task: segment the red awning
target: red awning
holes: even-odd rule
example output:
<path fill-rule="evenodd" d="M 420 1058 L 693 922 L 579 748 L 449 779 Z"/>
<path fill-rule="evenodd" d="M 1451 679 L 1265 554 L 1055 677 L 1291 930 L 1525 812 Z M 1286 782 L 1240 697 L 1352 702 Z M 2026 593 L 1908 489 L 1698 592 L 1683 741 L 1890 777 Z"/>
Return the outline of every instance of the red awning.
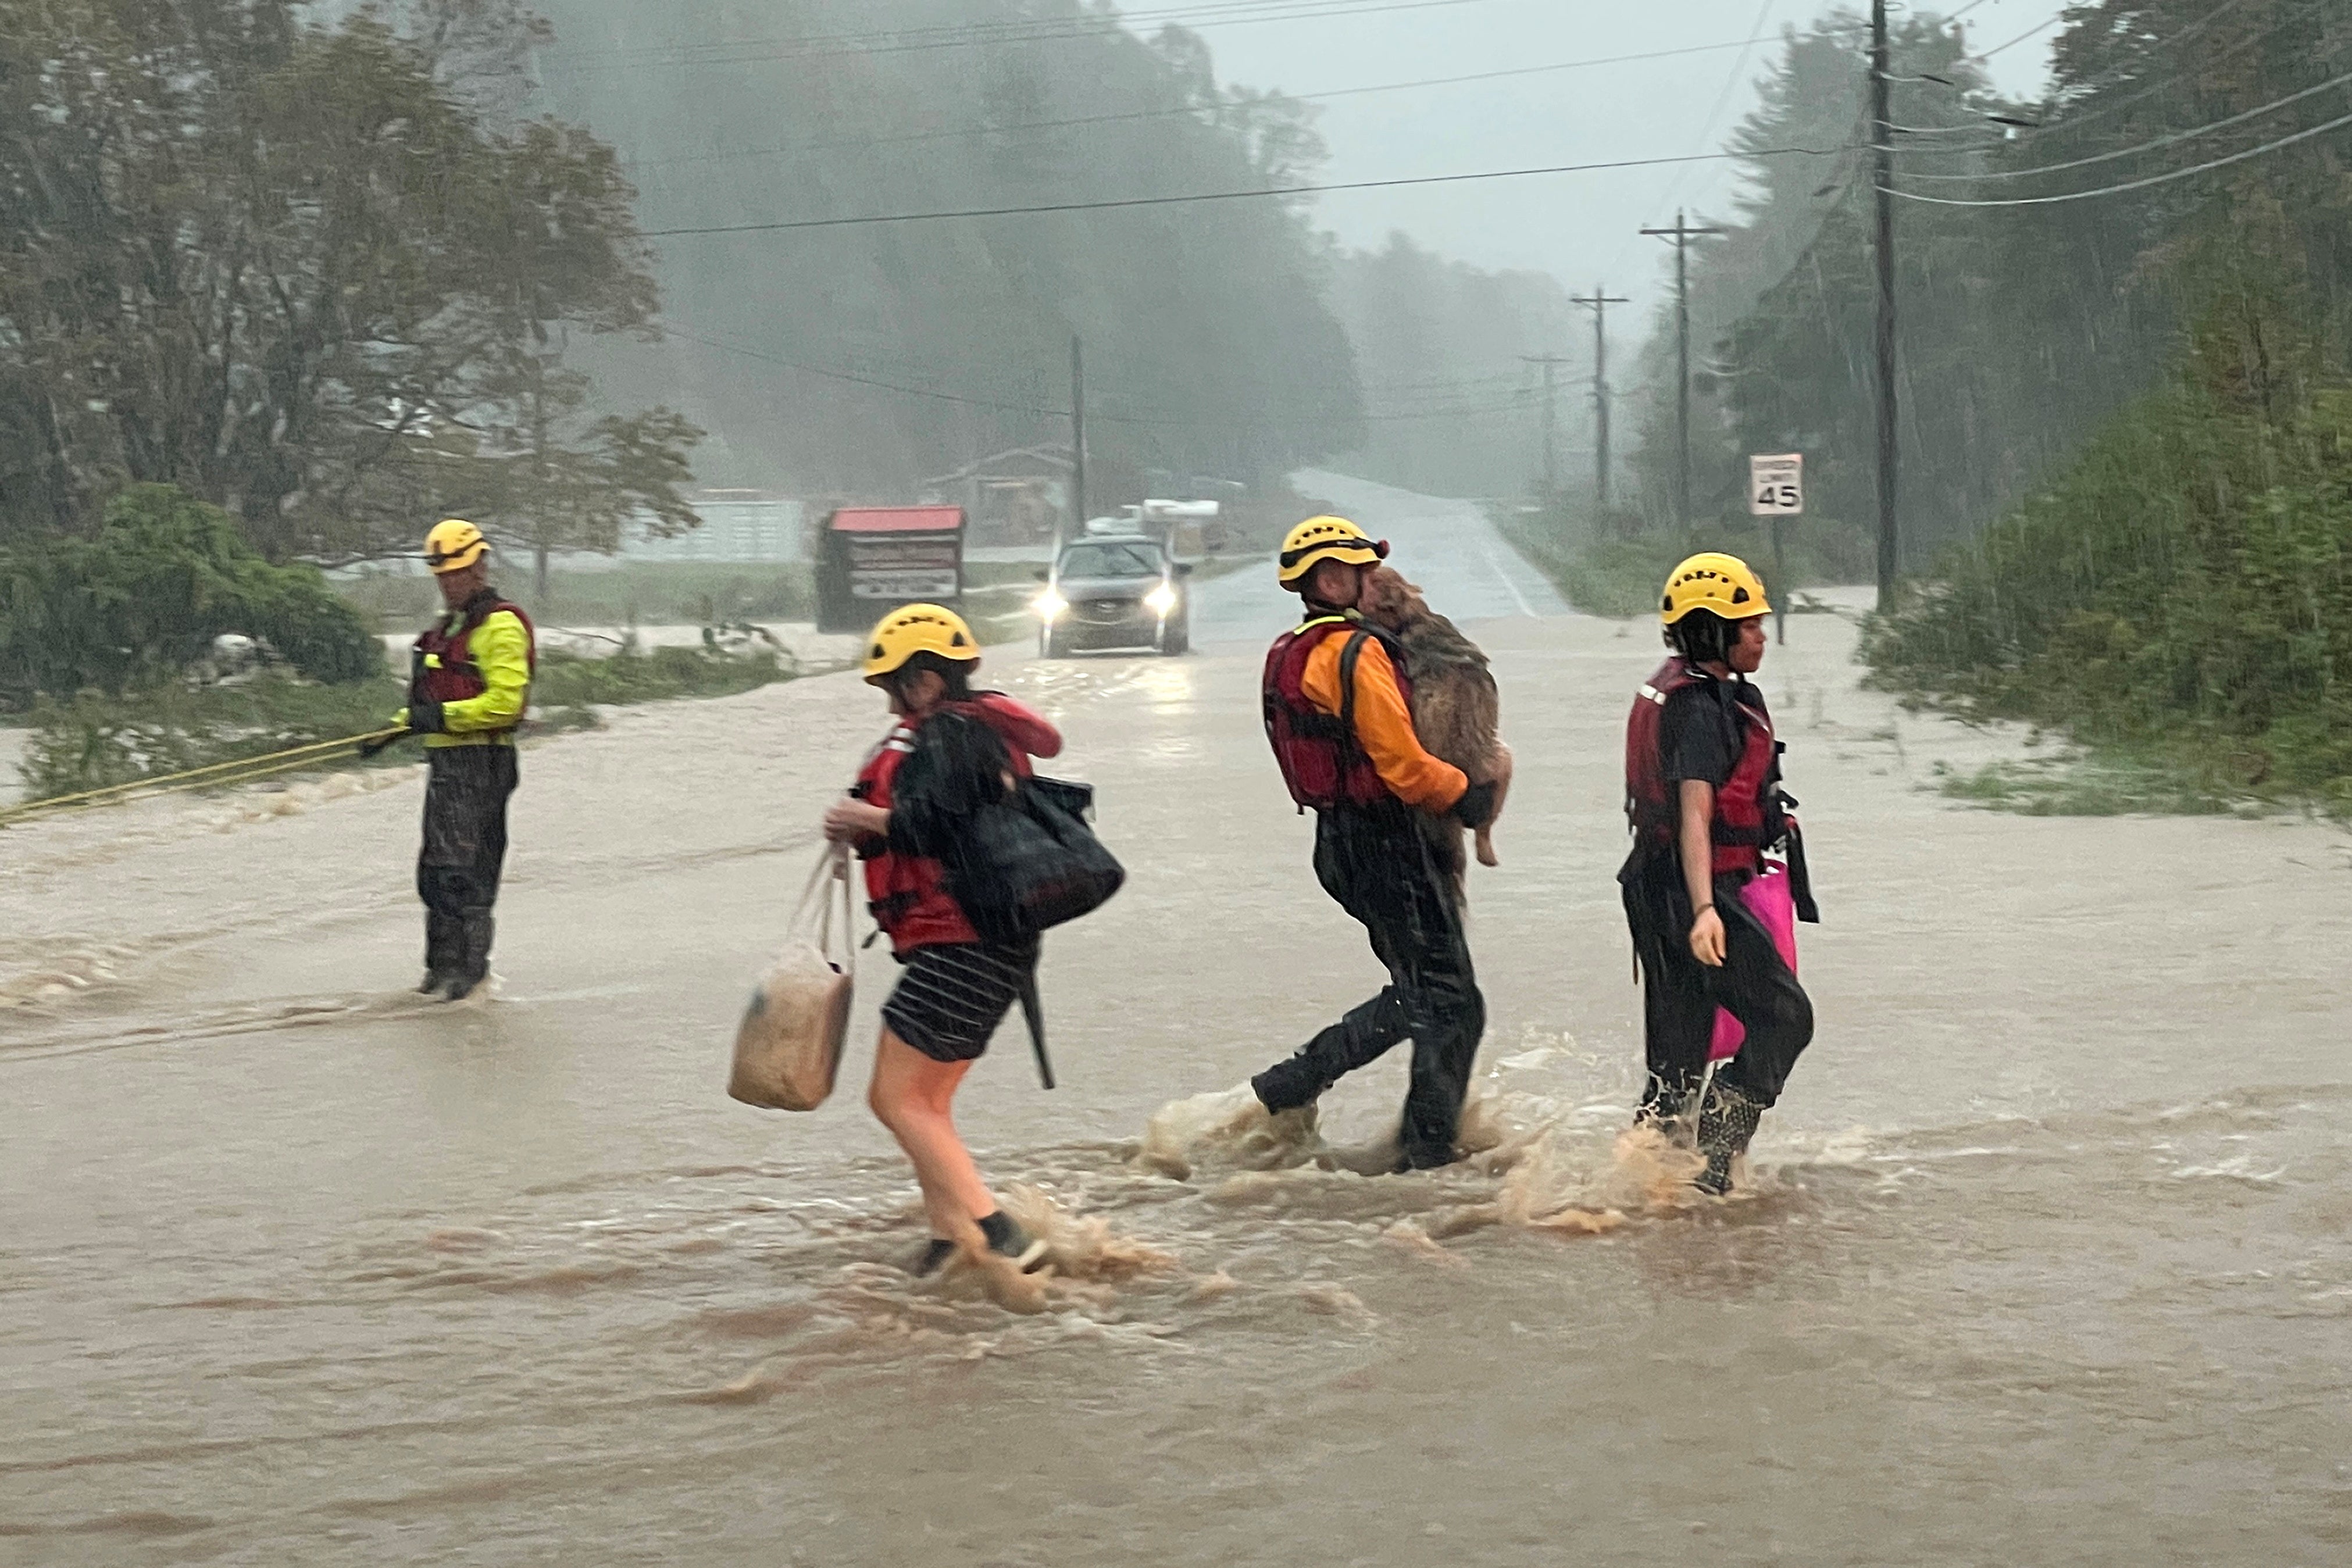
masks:
<path fill-rule="evenodd" d="M 835 530 L 857 533 L 920 532 L 959 532 L 964 525 L 963 508 L 954 506 L 929 506 L 925 507 L 840 508 L 832 515 L 829 526 Z"/>

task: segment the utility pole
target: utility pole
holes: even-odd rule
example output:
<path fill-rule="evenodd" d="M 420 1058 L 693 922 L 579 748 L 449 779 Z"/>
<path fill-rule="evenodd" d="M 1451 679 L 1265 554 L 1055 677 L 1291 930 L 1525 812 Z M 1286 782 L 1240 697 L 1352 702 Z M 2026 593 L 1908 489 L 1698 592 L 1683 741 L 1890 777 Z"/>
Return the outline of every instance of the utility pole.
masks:
<path fill-rule="evenodd" d="M 1544 392 L 1542 430 L 1544 501 L 1548 507 L 1556 504 L 1559 489 L 1556 439 L 1556 370 L 1568 361 L 1559 355 L 1522 356 L 1522 362 L 1540 365 L 1543 371 Z"/>
<path fill-rule="evenodd" d="M 1595 517 L 1606 513 L 1611 500 L 1610 407 L 1606 371 L 1605 315 L 1608 304 L 1631 302 L 1624 297 L 1607 297 L 1604 285 L 1597 285 L 1591 297 L 1570 296 L 1570 302 L 1592 310 L 1594 324 L 1593 399 L 1596 439 Z"/>
<path fill-rule="evenodd" d="M 1083 535 L 1088 514 L 1084 373 L 1081 339 L 1074 333 L 1071 342 L 1070 360 L 1072 417 L 1073 423 L 1072 525 L 1076 535 Z M 1055 541 L 1058 559 L 1060 540 Z"/>
<path fill-rule="evenodd" d="M 1877 297 L 1875 332 L 1878 538 L 1877 542 L 1877 601 L 1880 611 L 1890 609 L 1898 570 L 1897 497 L 1898 454 L 1892 141 L 1886 0 L 1873 0 L 1871 63 L 1874 183 L 1875 193 L 1875 265 Z"/>
<path fill-rule="evenodd" d="M 1689 444 L 1689 320 L 1686 259 L 1688 245 L 1695 239 L 1724 233 L 1720 228 L 1688 226 L 1679 208 L 1674 228 L 1643 228 L 1642 235 L 1671 239 L 1675 249 L 1677 340 L 1677 431 L 1678 462 L 1676 491 L 1677 519 L 1685 529 L 1692 521 Z"/>

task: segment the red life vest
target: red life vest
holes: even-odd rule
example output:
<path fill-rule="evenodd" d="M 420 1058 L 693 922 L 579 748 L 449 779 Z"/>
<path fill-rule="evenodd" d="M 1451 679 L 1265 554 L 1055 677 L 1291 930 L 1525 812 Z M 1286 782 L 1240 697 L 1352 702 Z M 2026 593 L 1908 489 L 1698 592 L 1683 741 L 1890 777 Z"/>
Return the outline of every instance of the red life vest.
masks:
<path fill-rule="evenodd" d="M 1379 639 L 1389 651 L 1400 693 L 1410 706 L 1412 690 L 1401 653 L 1377 630 L 1343 615 L 1313 618 L 1276 640 L 1267 654 L 1262 684 L 1263 719 L 1279 769 L 1298 808 L 1370 807 L 1395 799 L 1360 743 L 1353 723 L 1355 656 L 1361 647 L 1342 650 L 1340 666 L 1342 713 L 1337 716 L 1324 713 L 1303 693 L 1303 676 L 1309 653 L 1328 637 L 1346 633 L 1352 638 Z"/>
<path fill-rule="evenodd" d="M 524 629 L 528 666 L 535 676 L 536 662 L 535 628 L 520 607 L 498 596 L 494 591 L 486 588 L 463 607 L 461 622 L 454 632 L 445 632 L 446 620 L 437 622 L 416 638 L 413 647 L 411 695 L 442 704 L 459 702 L 481 695 L 488 687 L 479 669 L 468 657 L 471 635 L 489 615 L 503 610 L 513 614 Z"/>
<path fill-rule="evenodd" d="M 870 912 L 901 955 L 923 946 L 979 942 L 979 936 L 947 891 L 945 869 L 938 859 L 890 852 L 886 840 L 875 839 L 861 846 Z M 1003 694 L 984 693 L 954 707 L 983 721 L 1003 739 L 1016 776 L 1033 777 L 1032 746 L 1058 750 L 1058 737 L 1042 717 Z M 865 761 L 851 792 L 869 804 L 890 810 L 894 776 L 914 749 L 917 727 L 900 720 Z"/>
<path fill-rule="evenodd" d="M 1715 792 L 1712 870 L 1717 875 L 1757 871 L 1762 849 L 1779 841 L 1787 831 L 1777 783 L 1778 745 L 1768 716 L 1757 706 L 1737 700 L 1732 704 L 1740 719 L 1741 751 L 1729 778 Z M 1675 846 L 1679 823 L 1678 790 L 1665 779 L 1660 744 L 1661 723 L 1667 700 L 1675 694 L 1711 678 L 1678 655 L 1669 658 L 1638 692 L 1628 720 L 1625 754 L 1626 809 L 1632 831 L 1647 843 L 1670 850 Z"/>

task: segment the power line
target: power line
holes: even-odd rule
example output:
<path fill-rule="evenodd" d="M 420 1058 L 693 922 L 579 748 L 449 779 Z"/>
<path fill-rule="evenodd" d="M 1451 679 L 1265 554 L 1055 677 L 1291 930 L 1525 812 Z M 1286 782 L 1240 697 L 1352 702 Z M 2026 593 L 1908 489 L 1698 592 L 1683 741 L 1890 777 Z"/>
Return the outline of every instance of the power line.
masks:
<path fill-rule="evenodd" d="M 1537 406 L 1538 399 L 1531 394 L 1507 402 L 1478 406 L 1393 413 L 1366 413 L 1361 417 L 1368 423 L 1389 423 L 1479 417 L 1518 411 Z"/>
<path fill-rule="evenodd" d="M 1018 132 L 1196 116 L 1220 106 L 1197 104 L 1166 109 L 1131 110 L 993 126 L 914 132 L 901 135 L 727 151 L 671 158 L 625 162 L 625 168 L 646 169 L 685 163 L 964 139 Z M 1579 69 L 1665 59 L 1752 47 L 1753 38 L 1622 55 L 1503 68 L 1452 76 L 1283 95 L 1291 101 L 1316 102 L 1363 95 L 1475 83 Z"/>
<path fill-rule="evenodd" d="M 947 219 L 1007 216 L 1189 204 L 1246 199 L 1284 198 L 1341 192 L 1444 184 L 1533 176 L 1668 166 L 1685 163 L 1787 155 L 1834 156 L 1853 149 L 1848 147 L 1815 148 L 1790 146 L 1727 152 L 1279 187 L 984 208 L 974 208 L 644 230 L 640 237 L 649 238 L 794 231 Z"/>
<path fill-rule="evenodd" d="M 2307 141 L 2335 130 L 2352 125 L 2352 113 L 2335 120 L 2225 157 L 2186 168 L 2119 184 L 2056 195 L 2000 199 L 1957 199 L 1930 196 L 1885 185 L 1879 187 L 1885 193 L 1906 200 L 1948 206 L 1979 208 L 2027 206 L 2066 203 L 2126 193 L 2166 183 L 2234 164 Z"/>
<path fill-rule="evenodd" d="M 663 324 L 662 334 L 724 352 L 773 364 L 821 378 L 933 401 L 1055 419 L 1073 418 L 1071 409 L 947 392 L 808 363 L 691 331 L 673 323 Z M 1366 422 L 1383 423 L 1463 418 L 1512 412 L 1533 406 L 1533 397 L 1525 395 L 1503 402 L 1466 403 L 1361 414 Z M 1181 428 L 1220 428 L 1218 422 L 1158 416 L 1121 415 L 1091 410 L 1088 420 L 1143 427 Z M 1097 391 L 1096 395 L 1134 397 L 1137 393 Z M 1332 416 L 1338 411 L 1319 409 L 1318 415 Z"/>
<path fill-rule="evenodd" d="M 1764 0 L 1750 28 L 1750 37 L 1744 42 L 1696 139 L 1702 149 L 1707 144 L 1723 112 L 1739 84 L 1750 50 L 1764 36 L 1769 19 L 1779 0 Z M 1654 213 L 1664 212 L 1679 194 L 1688 171 L 1686 167 L 1678 171 L 1653 209 Z"/>
<path fill-rule="evenodd" d="M 2311 4 L 2279 19 L 2271 26 L 2190 65 L 2158 78 L 2138 90 L 2104 103 L 2081 115 L 2057 118 L 2007 141 L 2011 146 L 2024 147 L 2053 136 L 2062 136 L 2099 122 L 2175 85 L 2199 71 L 2209 71 L 2268 41 L 2277 32 L 2312 14 L 2333 6 L 2338 0 L 2312 0 Z M 2169 50 L 2195 37 L 2245 1 L 2226 0 L 2212 12 L 2155 47 Z M 2128 72 L 2119 70 L 2080 89 L 2086 95 L 2097 95 L 2124 80 Z M 1909 156 L 1943 155 L 1939 151 L 1917 150 Z M 1973 152 L 1977 149 L 1953 149 L 1953 155 Z"/>
<path fill-rule="evenodd" d="M 2187 141 L 2267 115 L 2289 105 L 2352 82 L 2352 73 L 2346 73 L 2313 87 L 2221 120 L 2130 147 L 2063 162 L 2029 168 L 1968 174 L 1906 173 L 1904 177 L 1914 180 L 1946 182 L 1962 181 L 1981 182 L 2015 180 L 2107 162 Z"/>
<path fill-rule="evenodd" d="M 660 328 L 664 336 L 691 341 L 714 350 L 774 364 L 815 376 L 926 399 L 1045 417 L 1068 418 L 1072 411 L 965 395 L 898 383 L 868 376 L 808 364 L 738 344 L 706 337 L 667 322 Z"/>
<path fill-rule="evenodd" d="M 1381 381 L 1367 383 L 1368 388 L 1389 392 L 1404 392 L 1433 388 L 1475 387 L 1517 379 L 1521 372 L 1506 368 L 1467 375 L 1453 375 L 1402 381 Z"/>
<path fill-rule="evenodd" d="M 1927 136 L 1973 135 L 1982 133 L 1986 128 L 1980 121 L 1957 125 L 1935 127 L 1914 126 L 1896 123 L 1889 124 L 1887 129 L 1895 133 Z"/>
<path fill-rule="evenodd" d="M 2064 19 L 2063 14 L 2053 16 L 1999 46 L 1969 57 L 1979 61 L 1988 60 L 2013 47 L 2050 28 Z"/>

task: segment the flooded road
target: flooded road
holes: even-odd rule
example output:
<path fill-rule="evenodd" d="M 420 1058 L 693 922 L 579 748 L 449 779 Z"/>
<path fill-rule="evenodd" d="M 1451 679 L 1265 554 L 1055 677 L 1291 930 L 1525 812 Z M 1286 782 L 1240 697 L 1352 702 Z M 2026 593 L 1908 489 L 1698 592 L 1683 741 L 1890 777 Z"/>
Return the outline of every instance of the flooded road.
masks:
<path fill-rule="evenodd" d="M 1299 493 L 1363 523 L 1394 548 L 1394 559 L 1442 612 L 1459 622 L 1511 616 L 1557 616 L 1569 611 L 1549 580 L 1508 547 L 1475 501 L 1427 497 L 1370 481 L 1321 470 L 1303 470 L 1292 477 Z M 1196 591 L 1192 619 L 1193 645 L 1251 644 L 1261 653 L 1272 632 L 1295 620 L 1298 601 L 1282 589 L 1271 572 L 1245 570 L 1202 582 Z"/>
<path fill-rule="evenodd" d="M 617 715 L 525 755 L 491 1001 L 447 1007 L 415 1000 L 415 771 L 92 813 L 0 836 L 0 1563 L 2325 1563 L 2352 1550 L 2352 1068 L 2344 835 L 2297 822 L 2008 817 L 1951 808 L 1925 787 L 2005 744 L 1855 691 L 1847 622 L 1805 615 L 1766 664 L 1830 922 L 1802 937 L 1822 1030 L 1758 1142 L 1755 1197 L 1689 1205 L 1655 1154 L 1619 1141 L 1637 1085 L 1637 1004 L 1613 883 L 1622 711 L 1656 656 L 1650 631 L 1567 616 L 1484 621 L 1520 765 L 1494 871 L 1474 871 L 1472 940 L 1491 1011 L 1467 1165 L 1433 1176 L 1366 1176 L 1402 1094 L 1402 1053 L 1335 1090 L 1315 1134 L 1277 1135 L 1243 1110 L 1235 1086 L 1379 983 L 1360 933 L 1320 894 L 1258 727 L 1254 648 L 1172 659 L 992 660 L 991 675 L 1059 719 L 1132 881 L 1104 913 L 1048 940 L 1043 982 L 1064 1087 L 1043 1093 L 1011 1031 L 972 1076 L 961 1117 L 988 1172 L 1057 1244 L 1048 1312 L 1024 1317 L 902 1270 L 923 1239 L 910 1176 L 858 1097 L 889 962 L 867 953 L 845 1090 L 814 1115 L 760 1113 L 722 1096 L 732 1020 L 814 852 L 814 817 L 883 727 L 874 694 L 844 677 Z"/>

